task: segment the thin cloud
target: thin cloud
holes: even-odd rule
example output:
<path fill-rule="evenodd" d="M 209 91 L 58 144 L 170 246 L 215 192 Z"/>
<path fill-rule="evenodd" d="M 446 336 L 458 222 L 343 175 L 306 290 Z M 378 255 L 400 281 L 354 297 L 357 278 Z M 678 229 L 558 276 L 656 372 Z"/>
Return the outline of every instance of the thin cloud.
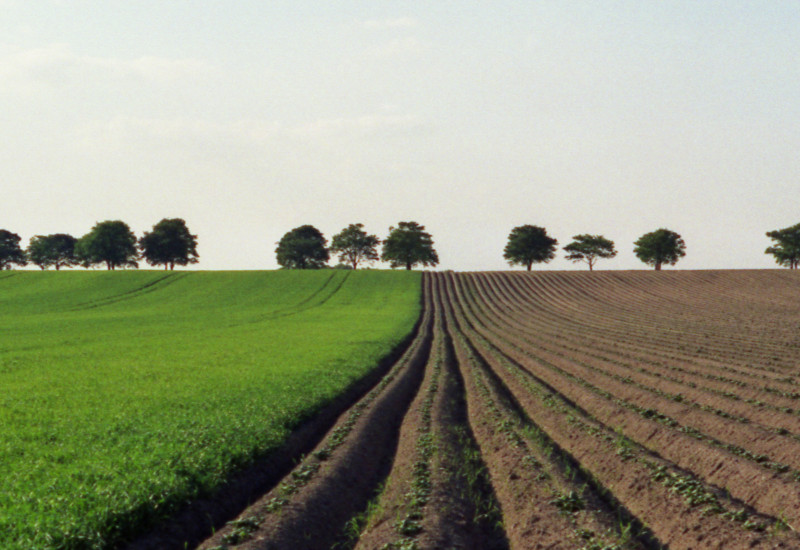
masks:
<path fill-rule="evenodd" d="M 134 59 L 125 59 L 77 54 L 67 44 L 52 44 L 42 47 L 30 49 L 20 49 L 6 46 L 0 50 L 0 79 L 3 83 L 0 88 L 29 90 L 38 86 L 55 87 L 82 85 L 97 79 L 131 79 L 149 81 L 171 81 L 210 76 L 214 71 L 213 67 L 204 61 L 193 59 L 175 59 L 151 56 L 146 56 Z"/>
<path fill-rule="evenodd" d="M 246 120 L 222 122 L 184 118 L 156 118 L 117 116 L 107 120 L 90 122 L 83 125 L 76 133 L 77 142 L 90 149 L 105 144 L 167 142 L 177 144 L 201 141 L 220 143 L 258 144 L 273 140 L 286 133 L 279 123 L 255 120 Z"/>
<path fill-rule="evenodd" d="M 425 49 L 423 43 L 416 37 L 410 36 L 388 41 L 382 44 L 376 45 L 366 49 L 367 56 L 373 59 L 381 59 L 395 57 L 400 55 L 419 54 Z"/>
<path fill-rule="evenodd" d="M 411 28 L 415 27 L 419 24 L 416 19 L 409 17 L 401 17 L 397 18 L 390 18 L 378 20 L 366 20 L 361 22 L 362 27 L 366 29 L 375 30 L 405 28 Z"/>
<path fill-rule="evenodd" d="M 418 131 L 426 126 L 424 120 L 416 115 L 368 115 L 353 117 L 345 117 L 322 119 L 290 129 L 290 134 L 299 137 L 307 137 L 312 138 L 351 135 L 362 135 L 391 134 Z"/>
<path fill-rule="evenodd" d="M 153 118 L 117 116 L 107 120 L 92 121 L 81 126 L 75 133 L 76 142 L 87 149 L 133 143 L 181 143 L 202 141 L 243 146 L 252 145 L 256 146 L 282 140 L 299 140 L 313 142 L 320 140 L 330 141 L 358 139 L 366 136 L 373 138 L 377 136 L 387 137 L 423 132 L 430 126 L 420 116 L 411 114 L 370 114 L 361 116 L 326 118 L 292 126 L 287 126 L 275 121 L 259 120 L 241 120 L 222 122 L 184 118 Z"/>

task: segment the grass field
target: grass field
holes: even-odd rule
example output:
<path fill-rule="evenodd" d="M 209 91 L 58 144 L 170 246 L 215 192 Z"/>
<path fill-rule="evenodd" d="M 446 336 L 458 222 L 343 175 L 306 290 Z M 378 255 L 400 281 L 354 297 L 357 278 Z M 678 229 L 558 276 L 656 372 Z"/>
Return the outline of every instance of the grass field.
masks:
<path fill-rule="evenodd" d="M 419 273 L 325 271 L 307 272 L 0 272 L 0 549 L 99 548 L 123 539 L 183 502 L 218 485 L 230 471 L 280 444 L 296 425 L 376 365 L 412 328 L 421 310 Z"/>

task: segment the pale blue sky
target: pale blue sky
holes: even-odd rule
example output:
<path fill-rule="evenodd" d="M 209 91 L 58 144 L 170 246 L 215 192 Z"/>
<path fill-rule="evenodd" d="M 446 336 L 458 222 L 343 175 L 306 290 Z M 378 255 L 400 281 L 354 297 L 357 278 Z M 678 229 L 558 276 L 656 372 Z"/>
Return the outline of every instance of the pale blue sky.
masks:
<path fill-rule="evenodd" d="M 680 268 L 756 268 L 776 265 L 763 251 L 770 243 L 763 233 L 800 222 L 800 2 L 660 1 L 339 2 L 0 0 L 0 226 L 24 237 L 59 232 L 83 235 L 97 221 L 122 218 L 140 235 L 163 217 L 182 217 L 199 237 L 200 269 L 275 268 L 274 245 L 289 229 L 310 222 L 330 237 L 350 223 L 360 222 L 382 238 L 397 221 L 417 220 L 433 234 L 443 270 L 506 269 L 501 253 L 511 227 L 528 223 L 543 226 L 564 245 L 577 233 L 600 233 L 617 242 L 618 258 L 598 264 L 602 270 L 645 267 L 632 255 L 632 242 L 643 233 L 665 226 L 682 234 L 689 250 Z M 536 269 L 584 269 L 559 255 L 555 261 Z"/>

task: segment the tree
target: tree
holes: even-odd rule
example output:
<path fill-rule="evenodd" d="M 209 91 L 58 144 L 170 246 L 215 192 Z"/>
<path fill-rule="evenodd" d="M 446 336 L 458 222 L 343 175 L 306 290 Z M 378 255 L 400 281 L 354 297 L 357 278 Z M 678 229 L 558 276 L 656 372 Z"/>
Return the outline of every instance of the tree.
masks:
<path fill-rule="evenodd" d="M 577 262 L 582 260 L 588 264 L 590 271 L 592 271 L 594 265 L 598 259 L 609 259 L 614 257 L 618 254 L 614 247 L 614 243 L 600 235 L 581 234 L 573 237 L 573 241 L 564 247 L 564 251 L 568 253 L 566 259 Z"/>
<path fill-rule="evenodd" d="M 529 272 L 533 263 L 548 262 L 555 257 L 557 240 L 548 236 L 544 228 L 531 225 L 524 225 L 513 228 L 509 235 L 507 244 L 503 255 L 510 265 L 525 265 Z"/>
<path fill-rule="evenodd" d="M 662 264 L 674 265 L 681 257 L 685 256 L 685 243 L 680 235 L 667 229 L 662 228 L 641 236 L 635 243 L 634 253 L 640 260 L 649 265 L 653 265 L 656 270 L 661 270 Z"/>
<path fill-rule="evenodd" d="M 792 269 L 798 269 L 800 266 L 800 223 L 793 226 L 773 231 L 767 232 L 766 235 L 775 241 L 774 245 L 766 249 L 765 253 L 772 254 L 779 265 L 786 266 Z"/>
<path fill-rule="evenodd" d="M 439 261 L 438 256 L 433 246 L 432 236 L 424 231 L 425 227 L 413 222 L 399 222 L 397 227 L 389 227 L 389 237 L 383 242 L 381 258 L 384 262 L 389 260 L 391 268 L 404 267 L 408 270 L 418 264 L 432 267 L 438 265 Z"/>
<path fill-rule="evenodd" d="M 304 225 L 293 229 L 285 234 L 279 242 L 276 249 L 277 261 L 282 267 L 289 269 L 317 269 L 325 267 L 330 257 L 326 247 L 327 241 L 319 230 L 310 225 Z"/>
<path fill-rule="evenodd" d="M 53 265 L 57 271 L 63 266 L 73 266 L 79 263 L 75 255 L 76 238 L 67 234 L 53 234 L 45 236 L 35 236 L 30 240 L 27 252 L 29 260 L 44 270 Z"/>
<path fill-rule="evenodd" d="M 164 218 L 153 227 L 152 231 L 144 233 L 143 237 L 139 239 L 139 245 L 143 258 L 151 265 L 164 265 L 165 269 L 173 270 L 176 264 L 184 266 L 188 264 L 198 262 L 197 245 L 197 236 L 190 233 L 184 220 L 179 218 L 169 219 Z"/>
<path fill-rule="evenodd" d="M 353 269 L 357 269 L 358 264 L 363 261 L 371 262 L 380 259 L 376 248 L 380 244 L 380 240 L 377 236 L 367 234 L 363 229 L 363 224 L 351 224 L 333 237 L 331 244 L 330 251 L 339 255 L 339 261 L 351 265 Z"/>
<path fill-rule="evenodd" d="M 20 248 L 19 244 L 21 240 L 21 236 L 6 230 L 0 230 L 0 270 L 7 270 L 12 269 L 12 264 L 23 266 L 27 264 L 26 257 L 24 251 Z"/>
<path fill-rule="evenodd" d="M 138 267 L 138 252 L 136 247 L 137 239 L 127 224 L 121 221 L 106 221 L 95 224 L 91 231 L 82 237 L 76 244 L 76 256 L 80 263 L 86 267 L 104 262 L 108 270 L 113 270 L 119 267 Z"/>

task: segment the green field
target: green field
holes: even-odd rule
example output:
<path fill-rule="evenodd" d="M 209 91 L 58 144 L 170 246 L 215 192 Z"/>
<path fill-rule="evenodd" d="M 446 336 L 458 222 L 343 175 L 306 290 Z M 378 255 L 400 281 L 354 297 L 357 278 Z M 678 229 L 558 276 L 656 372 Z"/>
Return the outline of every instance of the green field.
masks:
<path fill-rule="evenodd" d="M 0 272 L 0 549 L 98 548 L 126 538 L 175 506 L 218 485 L 227 473 L 281 444 L 295 426 L 369 370 L 411 331 L 420 311 L 420 273 L 326 270 L 303 272 Z"/>

